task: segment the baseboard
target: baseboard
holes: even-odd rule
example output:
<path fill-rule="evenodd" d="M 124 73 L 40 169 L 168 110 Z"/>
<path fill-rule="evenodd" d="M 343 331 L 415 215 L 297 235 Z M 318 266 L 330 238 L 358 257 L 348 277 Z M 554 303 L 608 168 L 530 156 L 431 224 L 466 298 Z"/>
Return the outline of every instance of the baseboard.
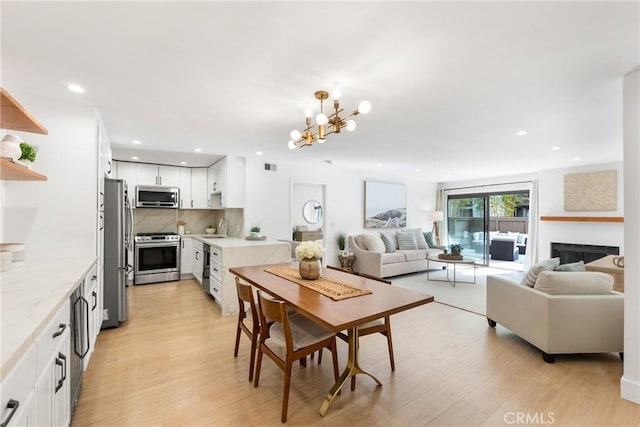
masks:
<path fill-rule="evenodd" d="M 632 402 L 640 404 L 640 384 L 639 382 L 628 379 L 623 376 L 620 383 L 621 385 L 621 397 Z"/>

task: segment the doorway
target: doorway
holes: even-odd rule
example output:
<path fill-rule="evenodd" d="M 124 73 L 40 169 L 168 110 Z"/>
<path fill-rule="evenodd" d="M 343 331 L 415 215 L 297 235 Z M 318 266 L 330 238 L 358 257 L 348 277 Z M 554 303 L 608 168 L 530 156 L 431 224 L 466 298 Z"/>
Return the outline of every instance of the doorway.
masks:
<path fill-rule="evenodd" d="M 500 266 L 521 271 L 526 255 L 526 248 L 528 227 L 529 199 L 529 190 L 515 192 L 477 193 L 471 194 L 449 195 L 447 206 L 447 235 L 449 243 L 458 243 L 462 245 L 464 256 L 474 258 L 477 264 L 487 266 Z"/>

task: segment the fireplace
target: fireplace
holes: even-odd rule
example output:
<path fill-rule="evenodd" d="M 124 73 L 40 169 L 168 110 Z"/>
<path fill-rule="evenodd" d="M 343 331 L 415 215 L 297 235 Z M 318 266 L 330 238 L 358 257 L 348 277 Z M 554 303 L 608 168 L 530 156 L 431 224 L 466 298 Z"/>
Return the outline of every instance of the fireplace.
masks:
<path fill-rule="evenodd" d="M 561 243 L 551 242 L 551 258 L 560 257 L 560 264 L 563 264 L 575 262 L 583 260 L 585 264 L 594 261 L 607 255 L 619 255 L 619 247 L 615 246 L 591 245 L 581 244 Z"/>

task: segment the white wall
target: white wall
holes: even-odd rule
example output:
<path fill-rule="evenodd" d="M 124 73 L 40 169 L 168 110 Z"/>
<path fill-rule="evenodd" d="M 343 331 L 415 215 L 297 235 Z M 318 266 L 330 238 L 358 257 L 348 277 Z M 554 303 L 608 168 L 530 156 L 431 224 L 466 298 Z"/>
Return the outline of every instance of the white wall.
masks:
<path fill-rule="evenodd" d="M 624 225 L 625 249 L 625 326 L 624 337 L 625 349 L 624 372 L 621 382 L 621 396 L 626 399 L 640 404 L 640 262 L 640 196 L 640 168 L 640 72 L 636 71 L 625 76 L 623 86 L 623 128 L 624 154 L 625 208 L 624 213 L 625 221 Z"/>
<path fill-rule="evenodd" d="M 623 162 L 612 163 L 542 171 L 538 174 L 539 184 L 539 216 L 624 216 L 624 195 Z M 614 211 L 564 212 L 564 175 L 569 174 L 600 171 L 605 170 L 617 170 L 617 209 Z M 620 246 L 620 253 L 624 255 L 624 223 L 564 222 L 541 221 L 539 229 L 539 259 L 550 258 L 550 242 Z"/>
<path fill-rule="evenodd" d="M 95 111 L 91 108 L 57 102 L 48 99 L 21 93 L 11 93 L 20 103 L 48 129 L 48 135 L 11 131 L 4 132 L 18 135 L 25 141 L 37 147 L 37 158 L 32 169 L 47 176 L 48 180 L 43 182 L 27 181 L 2 181 L 3 193 L 2 208 L 3 232 L 0 241 L 26 243 L 26 259 L 61 258 L 96 254 L 96 231 L 97 160 Z"/>
<path fill-rule="evenodd" d="M 436 193 L 436 183 L 404 180 L 400 177 L 387 175 L 383 172 L 348 170 L 336 165 L 328 165 L 321 161 L 302 163 L 281 163 L 259 157 L 247 158 L 246 169 L 246 191 L 245 222 L 248 226 L 258 222 L 261 226 L 261 233 L 275 239 L 291 240 L 290 195 L 291 182 L 313 182 L 326 184 L 326 200 L 324 212 L 326 225 L 324 244 L 327 249 L 327 262 L 336 266 L 338 249 L 336 238 L 339 233 L 354 234 L 365 231 L 372 232 L 376 230 L 364 230 L 364 180 L 407 183 L 407 205 L 408 227 L 422 227 L 426 230 L 431 230 L 431 224 L 426 217 L 426 211 L 435 209 Z M 278 168 L 276 172 L 264 171 L 263 162 L 277 163 Z"/>

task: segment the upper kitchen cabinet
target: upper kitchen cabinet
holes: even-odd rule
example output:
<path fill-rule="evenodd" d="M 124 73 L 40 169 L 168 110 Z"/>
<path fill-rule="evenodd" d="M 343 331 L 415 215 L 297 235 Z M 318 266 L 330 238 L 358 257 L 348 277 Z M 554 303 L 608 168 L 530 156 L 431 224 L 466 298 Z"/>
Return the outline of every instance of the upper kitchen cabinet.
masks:
<path fill-rule="evenodd" d="M 136 177 L 136 163 L 118 161 L 114 161 L 114 166 L 116 179 L 125 180 L 127 184 L 127 190 L 130 203 L 132 208 L 135 208 L 135 200 L 134 200 L 136 192 L 135 193 L 135 188 L 137 184 Z"/>
<path fill-rule="evenodd" d="M 180 176 L 179 167 L 171 166 L 148 164 L 138 163 L 136 169 L 136 177 L 137 185 L 158 185 L 175 187 L 179 187 L 180 183 Z"/>
<path fill-rule="evenodd" d="M 179 186 L 180 190 L 180 209 L 207 209 L 207 168 L 190 168 L 179 168 L 180 176 L 180 182 Z"/>
<path fill-rule="evenodd" d="M 208 185 L 207 190 L 209 194 L 209 208 L 243 208 L 245 201 L 245 158 L 238 156 L 227 156 L 214 164 L 208 170 Z"/>
<path fill-rule="evenodd" d="M 42 134 L 48 134 L 47 129 L 34 117 L 14 98 L 4 89 L 0 87 L 0 129 L 13 130 Z M 17 164 L 6 158 L 2 158 L 0 162 L 0 180 L 21 180 L 46 181 L 47 177 L 23 166 Z"/>

